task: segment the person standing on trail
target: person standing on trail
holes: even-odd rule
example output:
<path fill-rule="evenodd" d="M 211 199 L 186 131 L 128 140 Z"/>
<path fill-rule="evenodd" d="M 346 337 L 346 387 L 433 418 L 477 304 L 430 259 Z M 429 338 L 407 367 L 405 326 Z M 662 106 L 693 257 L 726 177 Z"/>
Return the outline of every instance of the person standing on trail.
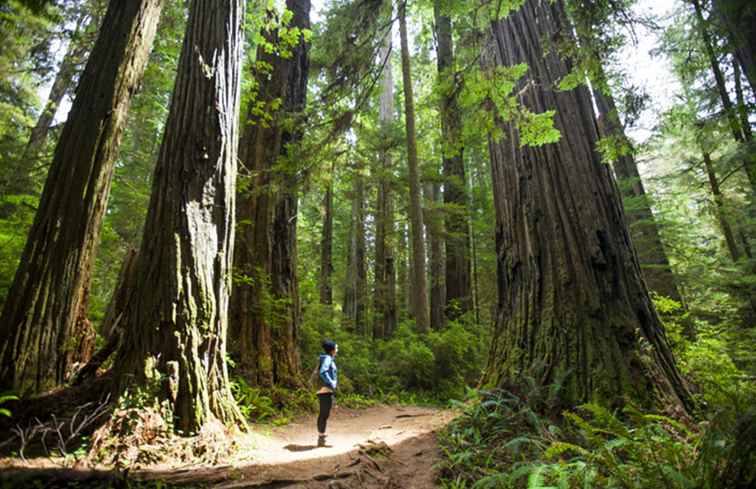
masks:
<path fill-rule="evenodd" d="M 337 387 L 337 368 L 334 360 L 338 350 L 337 344 L 329 339 L 322 342 L 324 353 L 320 354 L 319 361 L 319 380 L 320 387 L 317 393 L 319 401 L 319 415 L 317 420 L 318 438 L 318 446 L 323 447 L 326 443 L 326 427 L 327 423 L 333 403 L 334 393 Z"/>

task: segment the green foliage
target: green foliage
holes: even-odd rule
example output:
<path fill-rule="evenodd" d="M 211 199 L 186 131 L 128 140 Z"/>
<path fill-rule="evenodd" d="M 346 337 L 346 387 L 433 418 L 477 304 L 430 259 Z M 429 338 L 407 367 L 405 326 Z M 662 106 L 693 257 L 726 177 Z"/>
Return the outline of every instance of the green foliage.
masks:
<path fill-rule="evenodd" d="M 463 404 L 465 412 L 442 433 L 440 439 L 445 458 L 441 466 L 445 488 L 632 488 L 643 489 L 653 487 L 715 489 L 727 487 L 747 487 L 756 480 L 753 445 L 756 391 L 752 378 L 733 361 L 726 332 L 735 328 L 693 320 L 680 303 L 657 295 L 655 301 L 682 371 L 689 381 L 701 408 L 696 421 L 640 411 L 630 403 L 619 411 L 612 411 L 598 404 L 588 404 L 558 412 L 560 386 L 540 387 L 531 378 L 507 391 L 480 392 Z M 694 321 L 698 337 L 693 341 L 683 332 Z"/>
<path fill-rule="evenodd" d="M 570 411 L 565 411 L 561 419 L 541 415 L 539 408 L 510 393 L 492 392 L 470 404 L 462 417 L 457 420 L 442 434 L 441 442 L 445 457 L 442 467 L 444 487 L 449 488 L 626 488 L 641 489 L 660 487 L 679 489 L 721 487 L 716 484 L 717 474 L 723 472 L 735 446 L 737 432 L 720 430 L 702 435 L 698 427 L 666 416 L 644 413 L 628 405 L 619 415 L 595 404 L 587 404 Z M 717 441 L 704 441 L 714 435 Z M 706 445 L 720 449 L 703 449 Z"/>
<path fill-rule="evenodd" d="M 235 400 L 245 418 L 260 423 L 270 423 L 274 425 L 280 425 L 287 424 L 297 414 L 304 412 L 312 412 L 316 410 L 317 401 L 314 392 L 304 391 L 295 391 L 278 387 L 264 389 L 251 386 L 244 378 L 236 376 L 231 383 L 231 389 Z"/>
<path fill-rule="evenodd" d="M 4 395 L 0 395 L 0 406 L 5 403 L 11 401 L 20 400 L 17 396 L 10 394 L 6 394 Z M 6 408 L 0 407 L 0 416 L 9 417 L 13 416 L 10 410 Z"/>
<path fill-rule="evenodd" d="M 413 321 L 404 321 L 388 340 L 376 340 L 344 331 L 339 324 L 334 324 L 327 319 L 327 311 L 318 307 L 310 310 L 301 331 L 301 346 L 304 373 L 316 368 L 321 340 L 325 337 L 333 338 L 339 345 L 339 353 L 336 360 L 339 368 L 339 396 L 355 394 L 394 403 L 415 393 L 422 398 L 433 397 L 439 401 L 463 395 L 465 387 L 477 381 L 483 366 L 486 350 L 487 327 L 476 325 L 468 320 L 450 322 L 445 328 L 422 335 L 416 332 Z M 317 318 L 315 312 L 320 310 L 326 315 Z"/>

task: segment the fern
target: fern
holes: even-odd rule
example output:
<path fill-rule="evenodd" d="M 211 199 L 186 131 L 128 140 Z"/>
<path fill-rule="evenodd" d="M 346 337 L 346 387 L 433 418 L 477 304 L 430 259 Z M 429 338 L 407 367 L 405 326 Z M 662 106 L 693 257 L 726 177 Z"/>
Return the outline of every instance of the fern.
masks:
<path fill-rule="evenodd" d="M 0 395 L 0 405 L 10 401 L 19 400 L 17 396 L 10 394 Z M 11 411 L 6 408 L 0 407 L 0 416 L 11 417 L 12 415 Z"/>

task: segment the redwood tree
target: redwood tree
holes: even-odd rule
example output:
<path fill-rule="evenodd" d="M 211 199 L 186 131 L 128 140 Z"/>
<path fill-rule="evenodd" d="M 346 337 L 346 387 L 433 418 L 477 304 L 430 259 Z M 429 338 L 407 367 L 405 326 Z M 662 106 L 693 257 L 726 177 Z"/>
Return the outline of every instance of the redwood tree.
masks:
<path fill-rule="evenodd" d="M 445 286 L 446 316 L 453 319 L 471 310 L 472 306 L 470 252 L 470 227 L 467 209 L 466 180 L 461 137 L 461 114 L 457 102 L 457 80 L 455 76 L 452 25 L 450 17 L 444 14 L 440 0 L 435 0 L 434 8 L 437 45 L 437 66 L 442 89 L 440 105 L 443 148 L 444 203 L 446 207 L 445 225 Z"/>
<path fill-rule="evenodd" d="M 0 390 L 13 390 L 24 395 L 40 392 L 64 382 L 74 356 L 69 350 L 78 339 L 73 337 L 73 331 L 86 329 L 86 307 L 92 264 L 111 185 L 114 163 L 130 103 L 144 72 L 164 0 L 142 0 L 125 2 L 114 0 L 109 4 L 99 35 L 78 85 L 75 99 L 57 145 L 37 212 L 16 275 L 0 318 Z"/>
<path fill-rule="evenodd" d="M 238 217 L 240 222 L 234 266 L 235 274 L 240 278 L 234 290 L 231 313 L 235 331 L 234 338 L 244 373 L 255 385 L 268 386 L 275 384 L 294 386 L 300 384 L 297 350 L 297 333 L 300 320 L 300 310 L 296 266 L 296 233 L 298 206 L 296 161 L 287 156 L 302 135 L 293 128 L 302 125 L 291 120 L 299 115 L 305 107 L 308 76 L 308 49 L 301 35 L 297 42 L 286 55 L 259 49 L 257 62 L 252 67 L 257 86 L 255 104 L 250 104 L 240 151 L 240 158 L 248 172 L 245 176 L 245 188 L 240 197 Z M 287 0 L 286 7 L 294 13 L 289 26 L 304 29 L 309 28 L 310 0 Z M 279 33 L 274 30 L 263 33 L 269 43 L 280 45 Z M 266 116 L 260 116 L 261 107 Z"/>
<path fill-rule="evenodd" d="M 332 306 L 333 300 L 332 274 L 334 269 L 333 264 L 333 218 L 334 210 L 333 191 L 334 185 L 333 178 L 330 178 L 327 183 L 323 200 L 323 218 L 321 238 L 321 253 L 319 283 L 320 304 L 328 306 Z M 332 166 L 332 175 L 335 170 L 335 166 Z"/>
<path fill-rule="evenodd" d="M 373 331 L 374 337 L 381 338 L 388 336 L 395 330 L 397 322 L 396 277 L 394 251 L 395 229 L 392 185 L 393 181 L 393 162 L 390 147 L 382 147 L 379 164 L 376 212 L 375 249 L 375 296 L 374 307 L 375 315 Z M 379 119 L 382 132 L 389 133 L 394 119 L 394 85 L 391 61 L 391 29 L 389 31 L 379 58 L 383 65 L 382 86 L 380 98 Z M 391 139 L 384 137 L 384 142 Z"/>
<path fill-rule="evenodd" d="M 157 396 L 168 400 L 177 419 L 177 428 L 186 433 L 195 432 L 214 417 L 226 423 L 242 421 L 230 391 L 226 363 L 227 312 L 231 282 L 230 273 L 233 255 L 236 165 L 239 128 L 240 80 L 243 44 L 244 0 L 192 0 L 172 101 L 154 176 L 151 198 L 137 264 L 134 291 L 128 305 L 123 341 L 116 360 L 117 390 L 122 392 L 151 383 L 156 370 L 167 377 Z"/>
<path fill-rule="evenodd" d="M 409 200 L 411 267 L 410 294 L 411 294 L 410 309 L 418 330 L 422 332 L 428 331 L 430 326 L 425 260 L 425 248 L 424 227 L 421 197 L 422 190 L 420 180 L 415 122 L 414 98 L 411 71 L 411 62 L 408 43 L 408 37 L 406 21 L 406 2 L 402 1 L 398 6 L 400 31 L 403 82 L 407 147 L 408 174 L 410 191 Z"/>
<path fill-rule="evenodd" d="M 367 334 L 367 282 L 365 206 L 365 185 L 362 164 L 357 163 L 352 167 L 351 218 L 346 247 L 347 253 L 345 275 L 343 305 L 344 325 L 346 330 L 362 334 Z"/>
<path fill-rule="evenodd" d="M 589 89 L 583 86 L 565 92 L 555 89 L 561 79 L 570 72 L 571 65 L 543 43 L 571 38 L 562 1 L 527 0 L 519 11 L 491 24 L 491 40 L 485 53 L 487 68 L 527 63 L 529 71 L 515 89 L 520 103 L 535 114 L 556 109 L 554 125 L 562 133 L 559 142 L 534 146 L 521 146 L 521 135 L 516 127 L 502 122 L 504 138 L 489 141 L 495 197 L 499 301 L 485 381 L 490 384 L 505 384 L 531 372 L 540 383 L 548 384 L 565 375 L 561 398 L 568 404 L 600 399 L 614 405 L 629 397 L 645 404 L 660 399 L 689 406 L 689 395 L 677 369 L 660 322 L 646 288 L 624 218 L 619 194 L 609 168 L 602 163 L 596 147 L 598 136 Z"/>

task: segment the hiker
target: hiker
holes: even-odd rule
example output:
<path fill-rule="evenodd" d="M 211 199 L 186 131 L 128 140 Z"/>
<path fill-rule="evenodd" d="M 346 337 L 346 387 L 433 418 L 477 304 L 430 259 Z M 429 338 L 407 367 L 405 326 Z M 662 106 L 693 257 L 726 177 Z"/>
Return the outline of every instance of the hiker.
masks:
<path fill-rule="evenodd" d="M 329 339 L 322 342 L 324 353 L 320 354 L 319 361 L 319 381 L 320 387 L 317 393 L 319 401 L 319 415 L 317 420 L 318 438 L 318 447 L 324 447 L 326 443 L 326 425 L 332 407 L 334 394 L 337 386 L 337 368 L 334 359 L 338 350 L 338 345 Z"/>

